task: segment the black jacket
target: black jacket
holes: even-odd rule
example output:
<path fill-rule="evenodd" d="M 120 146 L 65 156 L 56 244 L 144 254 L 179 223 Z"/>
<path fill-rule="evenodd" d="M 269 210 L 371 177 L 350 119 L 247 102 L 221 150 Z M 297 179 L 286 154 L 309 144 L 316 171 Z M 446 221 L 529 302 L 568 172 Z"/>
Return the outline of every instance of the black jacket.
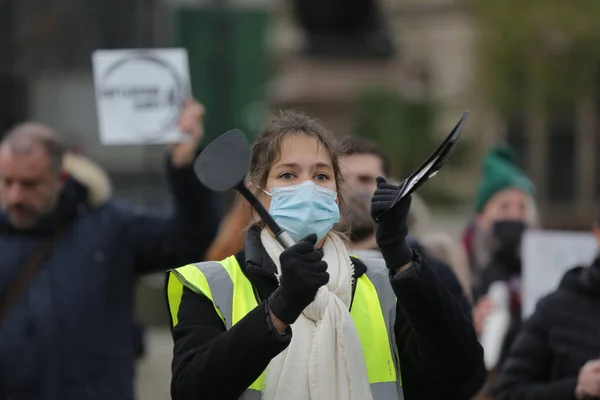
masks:
<path fill-rule="evenodd" d="M 171 391 L 173 400 L 215 399 L 222 400 L 236 399 L 256 380 L 272 359 L 285 349 L 292 339 L 292 332 L 281 335 L 271 326 L 264 300 L 278 287 L 274 276 L 275 266 L 263 249 L 257 234 L 252 231 L 246 236 L 245 253 L 236 256 L 244 273 L 253 284 L 262 303 L 227 332 L 211 301 L 185 288 L 178 314 L 178 324 L 173 328 L 174 348 Z M 414 266 L 396 275 L 392 281 L 394 290 L 399 300 L 395 327 L 396 339 L 399 351 L 405 400 L 428 399 L 468 399 L 477 392 L 485 378 L 482 351 L 471 323 L 456 302 L 422 258 L 416 252 Z M 358 261 L 355 265 L 355 278 L 366 272 L 366 266 Z"/>
<path fill-rule="evenodd" d="M 590 268 L 577 267 L 566 273 L 557 290 L 540 300 L 534 313 L 524 325 L 513 346 L 504 367 L 497 387 L 495 391 L 498 400 L 551 400 L 573 399 L 579 371 L 588 360 L 600 358 L 600 266 L 597 262 Z"/>
<path fill-rule="evenodd" d="M 134 398 L 134 357 L 137 350 L 133 335 L 134 313 L 134 285 L 139 274 L 162 271 L 202 257 L 217 231 L 218 221 L 215 195 L 197 181 L 192 167 L 174 168 L 169 161 L 167 173 L 174 201 L 174 214 L 151 213 L 113 199 L 96 206 L 89 204 L 88 192 L 95 190 L 94 185 L 69 179 L 62 193 L 57 211 L 48 217 L 34 229 L 24 232 L 14 231 L 4 216 L 0 214 L 0 299 L 19 272 L 48 236 L 64 223 L 72 223 L 54 246 L 51 254 L 0 326 L 0 398 L 48 400 L 94 400 L 98 399 L 127 400 Z"/>
<path fill-rule="evenodd" d="M 464 291 L 456 275 L 452 269 L 453 268 L 440 259 L 430 256 L 426 250 L 416 238 L 412 238 L 408 241 L 411 247 L 422 255 L 428 260 L 428 264 L 448 290 L 454 297 L 460 306 L 464 314 L 472 321 L 472 305 Z"/>

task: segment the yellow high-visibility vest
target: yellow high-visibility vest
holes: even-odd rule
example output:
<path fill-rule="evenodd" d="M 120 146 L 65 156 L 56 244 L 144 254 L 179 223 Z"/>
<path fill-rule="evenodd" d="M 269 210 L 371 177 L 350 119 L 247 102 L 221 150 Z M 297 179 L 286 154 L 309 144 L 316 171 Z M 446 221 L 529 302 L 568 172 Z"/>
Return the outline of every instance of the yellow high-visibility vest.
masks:
<path fill-rule="evenodd" d="M 396 311 L 396 298 L 389 282 L 389 272 L 382 260 L 370 259 L 366 263 L 367 272 L 357 279 L 355 292 L 350 312 L 358 332 L 364 356 L 369 381 L 374 400 L 403 399 L 398 353 L 395 339 L 394 326 Z M 178 324 L 178 312 L 184 287 L 204 296 L 211 300 L 226 329 L 231 328 L 259 304 L 253 286 L 241 269 L 234 255 L 220 262 L 206 262 L 191 264 L 169 271 L 167 277 L 167 298 L 173 328 Z M 244 400 L 261 400 L 265 371 L 253 383 L 240 398 Z"/>

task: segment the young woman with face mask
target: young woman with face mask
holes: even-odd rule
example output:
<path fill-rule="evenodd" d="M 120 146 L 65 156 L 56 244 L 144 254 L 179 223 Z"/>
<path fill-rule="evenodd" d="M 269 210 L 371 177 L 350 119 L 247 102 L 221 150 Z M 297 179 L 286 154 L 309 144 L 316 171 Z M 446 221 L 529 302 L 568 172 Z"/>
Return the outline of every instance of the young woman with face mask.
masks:
<path fill-rule="evenodd" d="M 339 222 L 343 204 L 337 145 L 333 137 L 317 122 L 298 113 L 285 113 L 271 121 L 254 144 L 248 182 L 278 224 L 297 242 L 285 251 L 261 222 L 256 222 L 246 232 L 243 252 L 217 262 L 204 262 L 175 269 L 168 273 L 167 290 L 174 342 L 173 376 L 171 390 L 173 399 L 268 399 L 303 400 L 316 399 L 349 400 L 469 398 L 477 392 L 485 376 L 481 349 L 471 324 L 455 301 L 421 257 L 408 246 L 406 221 L 410 203 L 409 197 L 384 216 L 377 226 L 377 241 L 385 260 L 360 260 L 349 255 L 339 234 L 331 229 Z M 378 215 L 393 203 L 399 188 L 379 178 L 370 213 Z"/>

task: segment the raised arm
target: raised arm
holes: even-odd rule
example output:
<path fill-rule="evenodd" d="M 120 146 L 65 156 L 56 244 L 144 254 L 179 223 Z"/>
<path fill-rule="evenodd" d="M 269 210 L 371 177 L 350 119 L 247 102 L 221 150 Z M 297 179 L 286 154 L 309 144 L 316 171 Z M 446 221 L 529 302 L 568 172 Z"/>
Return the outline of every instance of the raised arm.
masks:
<path fill-rule="evenodd" d="M 417 392 L 425 388 L 433 391 L 442 398 L 469 399 L 478 392 L 485 380 L 486 372 L 483 360 L 483 350 L 478 342 L 477 337 L 471 322 L 455 298 L 442 283 L 423 257 L 416 253 L 412 267 L 394 276 L 390 282 L 398 299 L 397 316 L 395 328 L 397 345 L 399 349 L 405 393 Z"/>
<path fill-rule="evenodd" d="M 174 204 L 174 212 L 170 215 L 149 213 L 145 211 L 126 212 L 129 216 L 126 227 L 129 243 L 133 248 L 136 273 L 145 273 L 161 271 L 194 262 L 201 261 L 217 232 L 219 220 L 216 194 L 201 184 L 195 176 L 192 165 L 198 153 L 203 136 L 202 119 L 204 112 L 202 106 L 194 101 L 189 100 L 180 119 L 180 131 L 188 133 L 189 138 L 186 142 L 172 145 L 169 150 L 166 168 L 168 181 Z"/>
<path fill-rule="evenodd" d="M 383 178 L 378 177 L 378 187 L 372 201 L 372 217 L 379 221 L 376 227 L 376 239 L 390 273 L 392 287 L 398 300 L 395 330 L 399 353 L 404 392 L 406 397 L 420 396 L 422 392 L 434 392 L 438 398 L 468 399 L 476 393 L 485 380 L 485 369 L 483 361 L 483 352 L 469 318 L 464 314 L 456 299 L 452 296 L 423 258 L 411 249 L 406 239 L 408 233 L 407 220 L 411 202 L 410 196 L 394 203 L 401 188 L 387 183 Z"/>

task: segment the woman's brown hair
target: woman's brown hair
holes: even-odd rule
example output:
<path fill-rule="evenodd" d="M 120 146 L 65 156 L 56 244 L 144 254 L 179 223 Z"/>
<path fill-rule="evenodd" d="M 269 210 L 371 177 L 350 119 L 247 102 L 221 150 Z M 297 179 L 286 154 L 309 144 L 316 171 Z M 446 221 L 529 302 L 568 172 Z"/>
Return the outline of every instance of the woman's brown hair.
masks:
<path fill-rule="evenodd" d="M 288 135 L 293 134 L 298 135 L 302 134 L 314 138 L 327 149 L 332 161 L 338 193 L 340 210 L 343 210 L 344 199 L 339 189 L 341 182 L 341 177 L 338 159 L 340 153 L 337 142 L 332 134 L 316 121 L 298 112 L 288 111 L 272 119 L 262 132 L 253 147 L 251 165 L 248 175 L 247 182 L 251 184 L 253 192 L 258 196 L 262 194 L 261 188 L 264 188 L 272 163 L 279 157 L 281 141 Z M 244 233 L 254 220 L 253 209 L 243 197 L 239 196 L 221 225 L 218 235 L 207 252 L 206 259 L 213 260 L 221 260 L 242 250 L 244 241 Z M 347 230 L 343 224 L 338 224 L 334 228 L 343 239 L 347 239 L 343 232 Z"/>
<path fill-rule="evenodd" d="M 265 186 L 272 164 L 280 157 L 281 145 L 284 138 L 291 135 L 303 135 L 313 138 L 326 149 L 331 159 L 338 196 L 338 202 L 340 209 L 340 214 L 343 215 L 344 199 L 340 189 L 342 185 L 342 178 L 339 163 L 340 148 L 334 135 L 316 120 L 296 111 L 284 111 L 277 117 L 272 118 L 262 131 L 253 146 L 250 167 L 247 179 L 254 194 L 258 196 L 262 194 L 262 190 Z"/>

